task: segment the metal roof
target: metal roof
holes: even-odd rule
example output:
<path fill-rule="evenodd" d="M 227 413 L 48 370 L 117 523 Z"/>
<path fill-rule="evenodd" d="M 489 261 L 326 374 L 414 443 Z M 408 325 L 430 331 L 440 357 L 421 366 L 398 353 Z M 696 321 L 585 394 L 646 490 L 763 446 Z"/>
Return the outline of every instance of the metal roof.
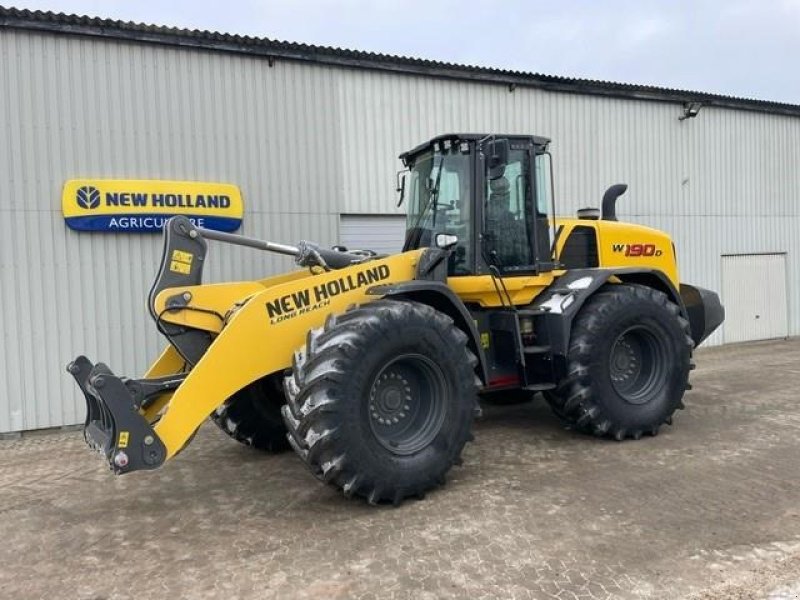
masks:
<path fill-rule="evenodd" d="M 277 59 L 311 62 L 321 64 L 508 85 L 510 92 L 519 85 L 552 91 L 681 103 L 700 102 L 704 105 L 796 116 L 800 116 L 800 105 L 643 85 L 556 76 L 527 72 L 465 65 L 401 56 L 297 43 L 200 30 L 194 30 L 59 13 L 26 10 L 0 6 L 0 28 L 18 29 L 149 43 L 260 56 L 271 62 Z"/>

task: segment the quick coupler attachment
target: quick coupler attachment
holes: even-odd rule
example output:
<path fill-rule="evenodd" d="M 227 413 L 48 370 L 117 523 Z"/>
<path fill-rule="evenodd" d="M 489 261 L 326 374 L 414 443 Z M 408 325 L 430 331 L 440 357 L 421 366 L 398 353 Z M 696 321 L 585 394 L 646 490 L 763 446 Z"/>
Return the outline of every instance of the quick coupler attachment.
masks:
<path fill-rule="evenodd" d="M 155 469 L 165 461 L 166 448 L 147 421 L 139 411 L 150 398 L 176 388 L 185 376 L 179 376 L 154 380 L 129 380 L 118 377 L 105 365 L 101 363 L 94 365 L 84 356 L 79 356 L 67 366 L 67 371 L 73 376 L 84 395 L 87 403 L 87 413 L 84 430 L 84 438 L 89 446 L 104 456 L 113 472 L 117 474 L 146 469 Z"/>

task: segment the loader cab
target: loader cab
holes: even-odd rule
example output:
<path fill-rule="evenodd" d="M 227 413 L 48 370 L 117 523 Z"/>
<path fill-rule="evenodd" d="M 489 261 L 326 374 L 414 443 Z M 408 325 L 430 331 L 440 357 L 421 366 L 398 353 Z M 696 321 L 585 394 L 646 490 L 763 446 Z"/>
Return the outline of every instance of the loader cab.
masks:
<path fill-rule="evenodd" d="M 407 224 L 404 251 L 431 246 L 457 238 L 449 259 L 448 276 L 484 275 L 495 269 L 505 276 L 536 274 L 553 270 L 551 218 L 554 212 L 550 156 L 547 151 L 548 139 L 530 136 L 451 134 L 437 137 L 400 156 L 408 170 L 401 188 L 407 205 Z"/>

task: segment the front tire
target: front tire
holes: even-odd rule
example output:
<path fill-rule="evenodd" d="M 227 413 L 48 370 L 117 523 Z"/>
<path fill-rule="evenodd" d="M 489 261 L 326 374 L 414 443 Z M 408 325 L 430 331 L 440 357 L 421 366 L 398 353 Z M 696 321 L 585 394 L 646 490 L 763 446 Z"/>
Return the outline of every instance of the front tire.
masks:
<path fill-rule="evenodd" d="M 467 349 L 467 336 L 445 315 L 424 304 L 409 301 L 379 300 L 328 318 L 323 328 L 310 332 L 306 346 L 295 354 L 292 375 L 283 380 L 288 404 L 282 409 L 291 444 L 316 477 L 343 490 L 345 494 L 363 496 L 372 504 L 388 501 L 396 504 L 410 496 L 419 496 L 444 482 L 445 474 L 458 462 L 465 443 L 472 438 L 470 430 L 477 405 L 476 357 Z"/>
<path fill-rule="evenodd" d="M 644 433 L 655 435 L 663 423 L 670 423 L 675 410 L 683 408 L 682 398 L 687 388 L 693 343 L 689 333 L 689 323 L 681 316 L 679 308 L 662 292 L 645 286 L 620 284 L 605 286 L 586 302 L 574 322 L 568 354 L 567 375 L 548 399 L 557 414 L 580 430 L 600 436 L 609 436 L 619 440 L 630 438 L 639 439 Z"/>
<path fill-rule="evenodd" d="M 243 444 L 259 450 L 278 453 L 287 450 L 290 446 L 286 438 L 286 429 L 280 412 L 285 400 L 282 388 L 280 374 L 274 374 L 252 383 L 236 393 L 210 415 L 211 420 L 230 437 Z"/>
<path fill-rule="evenodd" d="M 543 392 L 542 393 L 543 397 L 554 414 L 567 425 L 574 425 L 575 421 L 563 411 L 564 400 L 558 393 L 558 391 L 548 390 Z"/>

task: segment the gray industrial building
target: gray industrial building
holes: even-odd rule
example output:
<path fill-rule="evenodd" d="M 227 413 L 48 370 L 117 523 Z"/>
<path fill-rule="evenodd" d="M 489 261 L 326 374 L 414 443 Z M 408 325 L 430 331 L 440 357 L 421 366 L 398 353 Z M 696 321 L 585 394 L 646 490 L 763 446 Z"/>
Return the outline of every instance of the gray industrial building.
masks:
<path fill-rule="evenodd" d="M 558 212 L 567 215 L 584 206 L 597 206 L 608 185 L 623 181 L 631 187 L 618 206 L 621 218 L 664 229 L 675 238 L 683 279 L 721 292 L 729 317 L 709 344 L 800 335 L 800 281 L 796 276 L 800 243 L 800 106 L 643 86 L 581 80 L 458 65 L 229 35 L 0 8 L 0 309 L 0 433 L 81 423 L 85 406 L 63 365 L 82 351 L 124 374 L 140 374 L 162 345 L 144 304 L 160 258 L 161 236 L 151 234 L 78 232 L 67 228 L 61 210 L 61 189 L 72 178 L 160 179 L 233 183 L 241 187 L 245 205 L 241 233 L 289 243 L 304 239 L 386 250 L 400 249 L 404 224 L 394 191 L 399 152 L 439 133 L 454 131 L 531 133 L 551 138 Z M 210 249 L 208 274 L 212 280 L 252 278 L 292 267 L 289 259 L 217 244 Z"/>

